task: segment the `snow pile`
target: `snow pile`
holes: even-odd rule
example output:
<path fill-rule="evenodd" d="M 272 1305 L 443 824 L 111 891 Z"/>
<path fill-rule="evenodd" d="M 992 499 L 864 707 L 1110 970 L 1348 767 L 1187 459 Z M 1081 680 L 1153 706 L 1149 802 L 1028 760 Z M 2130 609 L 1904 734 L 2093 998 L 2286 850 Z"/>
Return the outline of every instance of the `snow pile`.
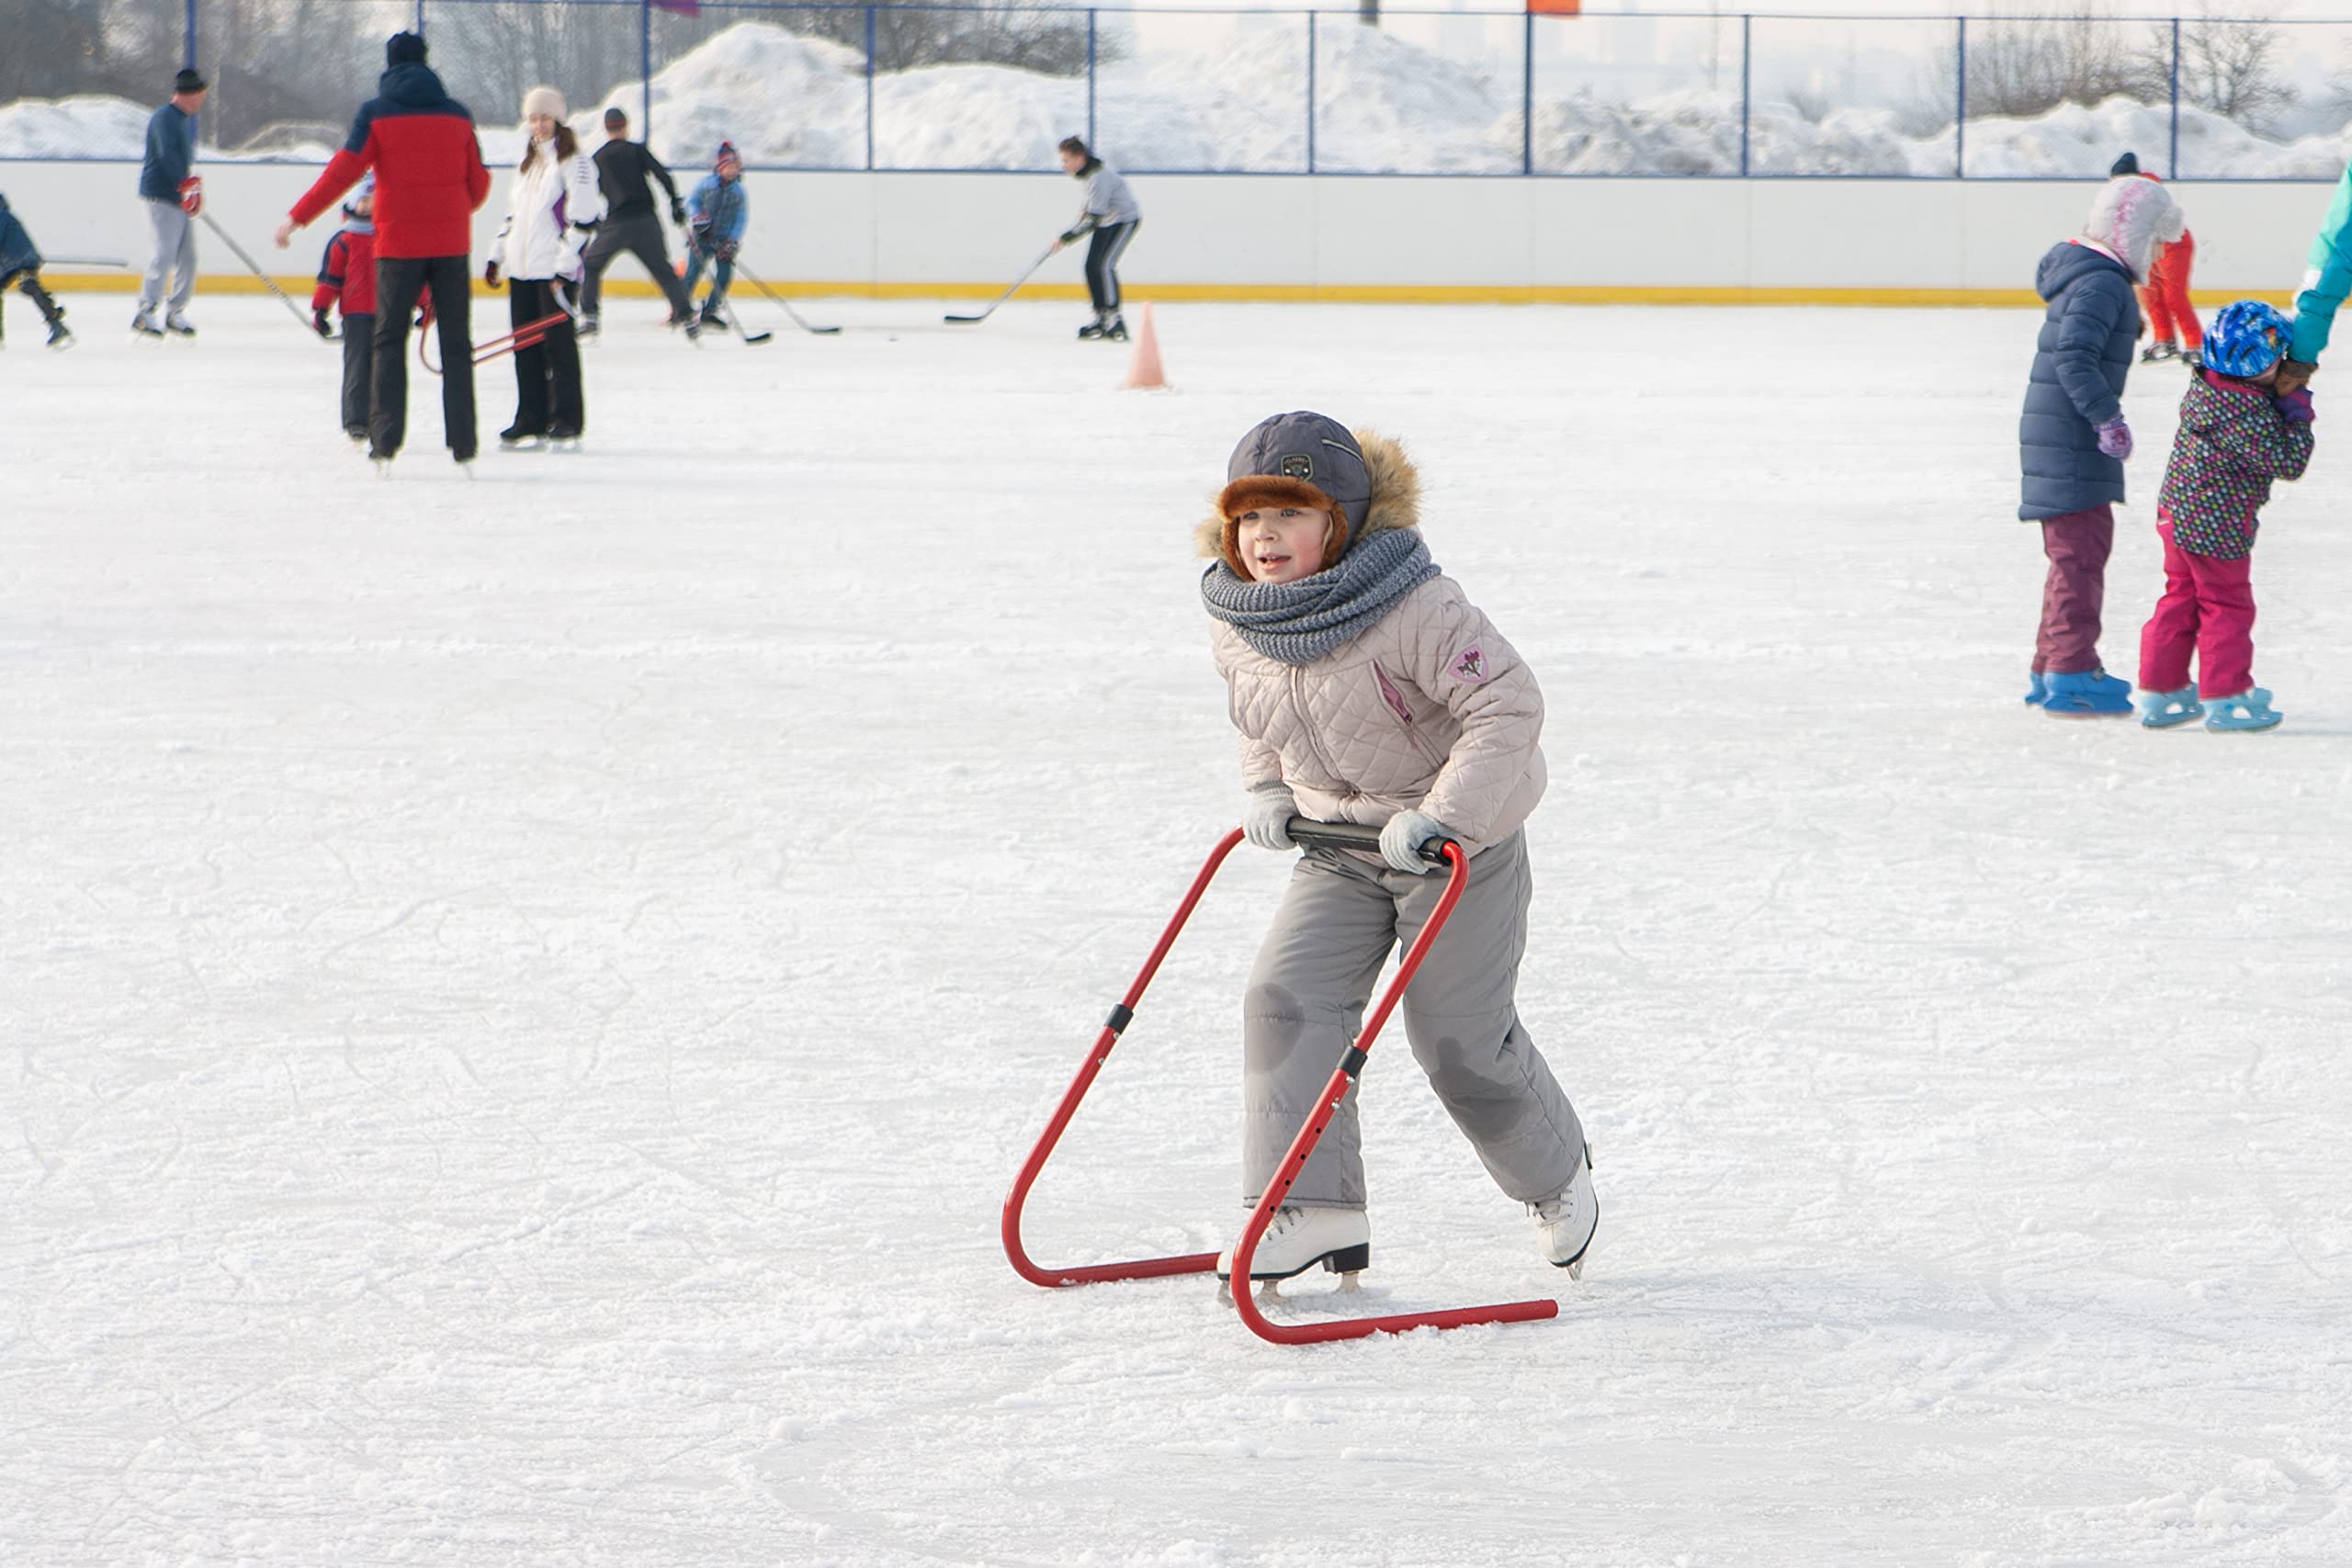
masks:
<path fill-rule="evenodd" d="M 85 95 L 58 99 L 24 98 L 0 107 L 0 159 L 142 159 L 147 124 L 157 106 L 103 95 Z M 199 153 L 203 160 L 215 162 L 326 161 L 334 148 L 313 141 L 272 141 L 266 151 L 224 152 L 207 142 Z"/>
<path fill-rule="evenodd" d="M 1323 171 L 1511 174 L 1522 165 L 1520 75 L 1487 73 L 1373 28 L 1320 27 L 1310 63 L 1307 29 L 1295 17 L 1265 17 L 1202 51 L 1152 50 L 1147 57 L 1102 65 L 1094 83 L 1095 142 L 1129 170 L 1298 172 L 1308 163 L 1305 88 L 1314 67 L 1314 165 Z M 1087 125 L 1087 82 L 989 64 L 940 65 L 868 77 L 858 51 L 756 21 L 731 27 L 657 73 L 651 82 L 655 148 L 682 168 L 707 165 L 720 140 L 731 140 L 752 166 L 856 169 L 867 164 L 870 91 L 872 161 L 880 168 L 1053 169 L 1055 143 Z M 1594 95 L 1538 96 L 1532 145 L 1538 172 L 1572 175 L 1733 175 L 1742 168 L 1738 95 L 1692 88 L 1624 101 Z M 1852 107 L 1811 118 L 1782 100 L 1756 100 L 1747 114 L 1747 168 L 1758 174 L 1950 176 L 1954 167 L 1953 129 L 1913 135 L 1893 109 Z M 2098 177 L 2127 146 L 2161 173 L 2173 130 L 2169 107 L 2117 97 L 2095 107 L 2066 105 L 2030 119 L 1972 119 L 1966 130 L 1967 174 L 1978 177 Z M 2352 152 L 2352 127 L 2281 142 L 2186 105 L 2179 118 L 2180 163 L 2190 177 L 2334 179 Z M 149 108 L 109 97 L 79 97 L 0 107 L 0 157 L 138 157 Z M 484 127 L 483 154 L 493 165 L 513 164 L 522 152 L 518 128 Z M 594 107 L 573 119 L 591 144 L 599 139 Z M 634 101 L 633 79 L 588 102 Z"/>
<path fill-rule="evenodd" d="M 0 158 L 142 157 L 145 128 L 153 107 L 142 107 L 119 97 L 91 95 L 53 100 L 28 98 L 0 106 Z"/>

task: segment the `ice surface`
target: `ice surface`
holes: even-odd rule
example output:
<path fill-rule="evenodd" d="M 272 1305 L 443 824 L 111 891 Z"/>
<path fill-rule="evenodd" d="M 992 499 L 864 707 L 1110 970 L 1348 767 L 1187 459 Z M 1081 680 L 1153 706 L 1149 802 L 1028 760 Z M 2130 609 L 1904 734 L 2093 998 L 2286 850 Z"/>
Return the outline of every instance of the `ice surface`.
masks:
<path fill-rule="evenodd" d="M 981 328 L 944 329 L 933 302 L 807 302 L 845 334 L 742 344 L 686 348 L 626 299 L 588 355 L 589 447 L 578 456 L 484 454 L 470 482 L 441 456 L 430 381 L 412 389 L 413 446 L 379 483 L 335 429 L 335 357 L 266 299 L 198 299 L 196 344 L 128 342 L 126 297 L 67 297 L 83 346 L 46 355 L 12 297 L 0 476 L 0 1556 L 28 1564 L 1218 1565 L 2337 1564 L 2352 1559 L 2352 1201 L 2345 1178 L 2352 731 L 2352 492 L 2321 378 L 2321 456 L 2263 532 L 2258 673 L 2290 717 L 2259 738 L 2051 720 L 2018 705 L 2041 571 L 2035 534 L 2013 522 L 2014 421 L 2035 320 L 2025 312 L 1172 306 L 1157 312 L 1173 391 L 1117 394 L 1121 352 L 1071 342 L 1080 309 L 1017 301 Z M 1595 1137 L 1603 1227 L 1587 1280 L 1566 1281 L 1435 1107 L 1398 1035 L 1374 1045 L 1364 1094 L 1377 1244 L 1364 1312 L 1559 1294 L 1555 1323 L 1287 1350 L 1254 1340 L 1199 1278 L 1046 1292 L 1012 1274 L 995 1232 L 1010 1177 L 1237 798 L 1232 743 L 1195 597 L 1188 530 L 1244 426 L 1303 405 L 1403 434 L 1424 468 L 1432 551 L 1536 664 L 1548 696 L 1552 793 L 1530 827 L 1538 887 L 1522 1004 Z M 1244 849 L 1210 893 L 1030 1204 L 1032 1249 L 1050 1264 L 1221 1247 L 1236 1230 L 1237 992 L 1284 864 Z M 2142 439 L 2110 581 L 2109 660 L 2125 672 L 2156 581 L 2149 509 L 2180 379 L 2140 370 L 2127 401 Z M 511 406 L 503 362 L 481 378 L 485 436 Z"/>

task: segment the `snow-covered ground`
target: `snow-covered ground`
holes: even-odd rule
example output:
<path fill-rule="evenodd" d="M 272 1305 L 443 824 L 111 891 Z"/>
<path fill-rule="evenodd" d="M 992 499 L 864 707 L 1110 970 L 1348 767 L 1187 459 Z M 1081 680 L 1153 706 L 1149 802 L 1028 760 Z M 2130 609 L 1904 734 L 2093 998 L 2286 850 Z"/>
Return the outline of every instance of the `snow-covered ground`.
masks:
<path fill-rule="evenodd" d="M 2263 533 L 2258 671 L 2290 718 L 2251 739 L 2047 719 L 2018 705 L 2041 570 L 2035 534 L 2008 520 L 2028 313 L 1183 306 L 1158 312 L 1174 390 L 1115 393 L 1124 355 L 1070 342 L 1076 309 L 1018 301 L 981 328 L 946 329 L 926 301 L 804 303 L 846 333 L 742 344 L 686 348 L 624 299 L 589 357 L 590 447 L 576 457 L 485 453 L 469 481 L 442 457 L 429 380 L 413 388 L 411 449 L 379 483 L 334 428 L 335 357 L 266 299 L 199 299 L 198 344 L 132 344 L 119 296 L 68 298 L 83 346 L 45 355 L 13 297 L 0 475 L 0 1556 L 25 1564 L 1163 1565 L 2321 1565 L 2352 1561 L 2352 1186 L 2346 1185 L 2352 785 L 2352 484 L 2321 378 L 2321 457 Z M 1365 1310 L 1558 1295 L 1556 1322 L 1292 1349 L 1257 1341 L 1201 1278 L 1046 1292 L 1012 1275 L 995 1234 L 1008 1180 L 1197 862 L 1237 813 L 1232 744 L 1195 595 L 1188 528 L 1247 424 L 1305 405 L 1407 436 L 1426 472 L 1431 549 L 1533 660 L 1548 694 L 1552 793 L 1531 826 L 1538 898 L 1522 1003 L 1594 1135 L 1604 1221 L 1583 1283 L 1547 1269 L 1392 1037 L 1374 1046 L 1364 1094 L 1377 1247 Z M 1056 1264 L 1224 1246 L 1237 1228 L 1236 992 L 1285 864 L 1245 848 L 1212 891 L 1030 1204 L 1034 1250 Z M 2133 490 L 2110 579 L 2109 662 L 2126 671 L 2157 577 L 2149 515 L 2180 376 L 2135 375 Z M 503 362 L 481 378 L 485 437 L 512 407 Z"/>
<path fill-rule="evenodd" d="M 1572 175 L 1732 175 L 1741 172 L 1742 102 L 1736 86 L 1625 92 L 1573 58 L 1544 61 L 1535 76 L 1532 148 L 1521 131 L 1526 83 L 1518 55 L 1476 62 L 1421 47 L 1392 31 L 1327 22 L 1310 44 L 1302 17 L 1276 15 L 1201 33 L 1194 47 L 1155 46 L 1102 65 L 1095 85 L 1095 145 L 1128 170 L 1300 172 L 1308 167 L 1307 82 L 1315 82 L 1314 166 L 1325 172 L 1518 174 L 1531 151 L 1538 173 Z M 730 26 L 651 77 L 653 145 L 682 168 L 704 164 L 721 140 L 731 140 L 755 166 L 862 169 L 868 159 L 868 84 L 861 51 L 760 21 Z M 2198 178 L 2336 179 L 2352 150 L 2352 124 L 2281 141 L 2187 103 L 2179 110 L 2179 170 L 2165 166 L 2173 132 L 2171 107 L 2117 96 L 2095 107 L 2066 104 L 2032 118 L 1972 117 L 1966 130 L 1966 173 L 1976 177 L 2101 177 L 2120 151 L 2137 148 L 2150 172 Z M 1088 126 L 1086 80 L 980 63 L 887 73 L 872 78 L 872 153 L 876 168 L 1051 169 L 1058 140 Z M 1950 176 L 1955 169 L 1953 128 L 1917 135 L 1905 114 L 1820 90 L 1811 113 L 1761 90 L 1746 110 L 1750 166 L 1757 174 Z M 86 96 L 0 105 L 0 158 L 137 158 L 150 107 Z M 486 160 L 498 166 L 519 157 L 522 139 L 504 105 L 475 103 Z M 571 122 L 594 144 L 605 103 L 638 106 L 643 85 L 632 78 L 582 104 Z M 1919 96 L 1942 106 L 1929 59 L 1921 59 Z M 267 157 L 325 160 L 328 147 L 277 148 Z"/>

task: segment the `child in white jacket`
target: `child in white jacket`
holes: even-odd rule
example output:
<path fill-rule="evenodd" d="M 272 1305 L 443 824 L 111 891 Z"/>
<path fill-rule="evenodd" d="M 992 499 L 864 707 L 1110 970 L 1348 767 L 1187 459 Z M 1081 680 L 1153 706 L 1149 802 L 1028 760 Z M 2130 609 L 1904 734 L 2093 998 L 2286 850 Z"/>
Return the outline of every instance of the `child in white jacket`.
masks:
<path fill-rule="evenodd" d="M 513 354 L 519 396 L 514 422 L 500 434 L 502 446 L 576 442 L 584 429 L 584 401 L 571 301 L 582 274 L 582 252 L 605 211 L 594 164 L 562 120 L 566 106 L 553 87 L 538 86 L 526 94 L 522 109 L 531 139 L 511 188 L 508 213 L 486 268 L 485 278 L 494 288 L 503 281 L 509 288 L 511 321 L 518 335 L 531 323 L 559 318 L 519 342 Z"/>
<path fill-rule="evenodd" d="M 1578 1277 L 1599 1217 L 1581 1124 L 1516 1013 L 1514 994 L 1532 886 L 1521 827 L 1544 790 L 1541 693 L 1519 654 L 1431 560 L 1418 531 L 1418 475 L 1396 443 L 1307 412 L 1266 419 L 1235 450 L 1215 513 L 1196 532 L 1202 554 L 1217 558 L 1201 580 L 1216 659 L 1240 739 L 1247 836 L 1261 848 L 1289 850 L 1291 817 L 1380 827 L 1380 857 L 1315 847 L 1300 858 L 1250 979 L 1244 1004 L 1244 1200 L 1254 1204 L 1356 1033 L 1388 951 L 1411 943 L 1433 911 L 1447 879 L 1419 854 L 1430 840 L 1452 839 L 1469 855 L 1466 888 L 1400 1004 L 1413 1055 L 1499 1187 L 1535 1213 L 1543 1256 Z M 1306 1164 L 1252 1258 L 1252 1278 L 1283 1279 L 1318 1264 L 1347 1273 L 1369 1262 L 1369 1224 L 1352 1090 Z"/>

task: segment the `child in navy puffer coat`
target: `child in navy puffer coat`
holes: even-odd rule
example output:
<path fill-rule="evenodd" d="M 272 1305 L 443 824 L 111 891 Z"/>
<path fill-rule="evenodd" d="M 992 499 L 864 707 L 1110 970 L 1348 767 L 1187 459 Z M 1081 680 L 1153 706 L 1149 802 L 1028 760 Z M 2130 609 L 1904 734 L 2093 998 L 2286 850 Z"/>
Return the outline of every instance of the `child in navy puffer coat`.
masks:
<path fill-rule="evenodd" d="M 2022 488 L 2019 518 L 2041 523 L 2049 562 L 2040 629 L 2026 702 L 2059 716 L 2131 713 L 2130 684 L 2105 672 L 2098 654 L 2106 564 L 2113 544 L 2113 504 L 2124 499 L 2124 464 L 2133 446 L 2120 400 L 2142 321 L 2132 285 L 2145 276 L 2158 244 L 2181 231 L 2180 212 L 2162 185 L 2126 176 L 2109 182 L 2095 202 L 2082 235 L 2053 247 L 2041 262 L 2035 287 L 2047 304 L 2020 423 Z"/>

